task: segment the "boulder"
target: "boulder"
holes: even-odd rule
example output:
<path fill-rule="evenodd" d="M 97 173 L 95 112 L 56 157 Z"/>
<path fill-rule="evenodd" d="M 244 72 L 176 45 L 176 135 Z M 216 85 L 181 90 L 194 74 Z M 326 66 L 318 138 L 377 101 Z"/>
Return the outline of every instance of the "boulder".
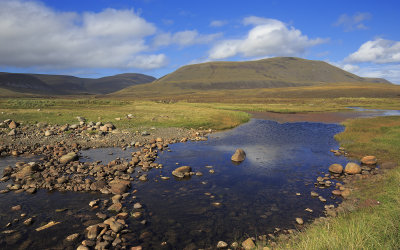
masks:
<path fill-rule="evenodd" d="M 119 183 L 114 183 L 110 185 L 111 189 L 110 187 L 112 193 L 115 194 L 122 194 L 126 192 L 129 188 L 130 183 L 125 183 L 117 182 Z"/>
<path fill-rule="evenodd" d="M 99 232 L 99 226 L 97 225 L 91 225 L 93 226 L 89 226 L 86 230 L 87 230 L 87 238 L 91 240 L 97 239 L 96 238 Z"/>
<path fill-rule="evenodd" d="M 36 164 L 31 164 L 33 165 L 28 165 L 24 167 L 14 175 L 18 179 L 23 179 L 31 175 L 38 170 L 38 165 Z"/>
<path fill-rule="evenodd" d="M 357 163 L 349 162 L 346 166 L 344 172 L 348 174 L 357 174 L 361 173 L 361 168 Z"/>
<path fill-rule="evenodd" d="M 8 126 L 10 129 L 14 129 L 18 127 L 20 125 L 14 121 L 11 121 Z"/>
<path fill-rule="evenodd" d="M 329 166 L 329 171 L 336 174 L 341 174 L 343 171 L 343 166 L 339 164 L 333 164 Z"/>
<path fill-rule="evenodd" d="M 176 168 L 173 172 L 172 170 L 172 175 L 178 178 L 184 178 L 184 177 L 189 175 L 192 170 L 190 166 L 183 166 Z"/>
<path fill-rule="evenodd" d="M 8 134 L 8 136 L 13 136 L 17 134 L 16 130 L 14 129 L 12 129 Z"/>
<path fill-rule="evenodd" d="M 78 155 L 74 152 L 71 152 L 67 154 L 62 156 L 59 160 L 60 163 L 65 164 L 66 164 L 74 160 L 78 159 Z"/>
<path fill-rule="evenodd" d="M 365 156 L 361 159 L 361 163 L 367 165 L 375 165 L 377 162 L 377 158 L 374 156 Z"/>
<path fill-rule="evenodd" d="M 245 152 L 243 151 L 245 150 L 238 148 L 240 149 L 237 149 L 233 155 L 232 154 L 231 160 L 235 162 L 241 162 L 245 160 L 246 156 Z"/>

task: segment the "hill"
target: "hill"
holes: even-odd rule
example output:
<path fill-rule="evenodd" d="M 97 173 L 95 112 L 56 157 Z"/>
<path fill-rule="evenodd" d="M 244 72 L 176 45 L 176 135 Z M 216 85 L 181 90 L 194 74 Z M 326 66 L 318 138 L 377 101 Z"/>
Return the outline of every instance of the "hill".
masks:
<path fill-rule="evenodd" d="M 172 97 L 185 100 L 189 97 L 200 99 L 207 98 L 212 94 L 222 98 L 226 93 L 235 94 L 246 93 L 254 96 L 263 93 L 267 98 L 278 94 L 283 97 L 294 97 L 300 95 L 303 89 L 307 91 L 307 95 L 312 96 L 313 88 L 319 87 L 317 93 L 322 96 L 329 96 L 328 90 L 333 91 L 335 96 L 341 96 L 341 91 L 354 85 L 353 91 L 349 93 L 343 93 L 344 96 L 362 96 L 367 91 L 361 91 L 364 93 L 357 94 L 357 90 L 361 88 L 365 90 L 369 86 L 375 89 L 381 87 L 388 89 L 379 95 L 395 95 L 400 94 L 396 92 L 391 93 L 393 84 L 384 79 L 372 78 L 363 78 L 322 61 L 316 61 L 290 57 L 277 57 L 263 60 L 240 62 L 211 62 L 184 66 L 174 72 L 146 85 L 130 87 L 109 95 L 123 97 Z M 375 94 L 371 92 L 367 95 Z"/>
<path fill-rule="evenodd" d="M 73 77 L 75 76 L 57 75 L 33 74 L 11 73 L 4 73 L 0 73 L 0 88 L 3 89 L 16 93 L 26 94 L 47 95 L 69 95 L 92 94 L 106 94 L 114 92 L 133 85 L 141 84 L 151 82 L 155 80 L 154 77 L 142 74 L 130 73 L 122 74 L 96 79 Z"/>

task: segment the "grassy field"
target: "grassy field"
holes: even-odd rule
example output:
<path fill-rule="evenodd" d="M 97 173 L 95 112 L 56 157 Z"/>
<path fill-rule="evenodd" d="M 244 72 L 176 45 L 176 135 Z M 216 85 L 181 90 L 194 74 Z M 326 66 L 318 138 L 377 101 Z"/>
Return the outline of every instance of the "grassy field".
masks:
<path fill-rule="evenodd" d="M 313 224 L 288 242 L 280 242 L 278 249 L 400 249 L 400 168 L 387 170 L 386 174 L 379 177 L 356 182 L 353 197 L 359 199 L 361 204 L 368 199 L 379 201 L 380 205 L 370 207 L 362 206 L 350 213 L 341 214 L 336 218 L 331 218 L 325 222 L 317 224 Z M 340 133 L 336 137 L 349 152 L 356 156 L 371 155 L 377 156 L 379 161 L 391 161 L 400 163 L 400 117 L 378 117 L 374 118 L 352 120 L 345 122 L 346 128 L 344 132 Z"/>

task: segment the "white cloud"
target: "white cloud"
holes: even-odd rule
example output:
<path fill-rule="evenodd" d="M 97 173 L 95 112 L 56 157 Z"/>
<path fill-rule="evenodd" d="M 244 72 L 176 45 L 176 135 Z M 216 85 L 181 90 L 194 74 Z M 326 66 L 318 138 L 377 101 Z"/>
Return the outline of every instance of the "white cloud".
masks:
<path fill-rule="evenodd" d="M 197 44 L 205 44 L 209 43 L 222 35 L 221 33 L 207 34 L 201 34 L 196 30 L 184 30 L 186 31 L 182 31 L 174 33 L 164 33 L 157 35 L 154 39 L 154 47 L 167 46 L 172 44 L 176 44 L 183 47 L 192 45 Z"/>
<path fill-rule="evenodd" d="M 227 21 L 223 20 L 212 20 L 214 21 L 210 22 L 210 26 L 213 27 L 221 27 L 227 24 Z"/>
<path fill-rule="evenodd" d="M 350 62 L 361 62 L 384 63 L 400 63 L 400 41 L 392 41 L 379 38 L 372 41 L 368 41 L 361 45 L 361 47 L 355 52 L 350 55 L 344 60 Z"/>
<path fill-rule="evenodd" d="M 355 71 L 359 70 L 360 67 L 357 65 L 350 64 L 346 64 L 340 67 L 342 68 L 342 69 L 346 71 L 353 72 L 357 72 Z"/>
<path fill-rule="evenodd" d="M 0 65 L 7 67 L 25 67 L 54 69 L 71 68 L 111 68 L 126 69 L 131 67 L 147 69 L 160 67 L 166 64 L 166 57 L 162 54 L 144 54 L 150 49 L 146 42 L 146 37 L 152 35 L 156 32 L 156 27 L 141 17 L 133 10 L 123 10 L 107 9 L 97 13 L 89 12 L 81 14 L 70 12 L 58 12 L 37 1 L 7 0 L 1 0 L 0 5 Z"/>
<path fill-rule="evenodd" d="M 352 17 L 346 14 L 342 14 L 334 24 L 334 26 L 342 26 L 347 33 L 347 31 L 358 30 L 364 30 L 369 28 L 363 23 L 363 21 L 371 19 L 372 15 L 371 14 L 367 12 L 363 13 L 357 12 L 359 13 L 355 13 Z"/>
<path fill-rule="evenodd" d="M 254 26 L 248 33 L 246 37 L 240 39 L 224 40 L 218 43 L 210 50 L 209 55 L 210 59 L 222 59 L 238 55 L 245 57 L 256 57 L 279 56 L 290 56 L 302 54 L 308 48 L 324 42 L 326 41 L 320 38 L 310 39 L 299 30 L 287 25 L 279 20 L 251 16 L 244 19 L 243 22 L 244 25 L 250 25 Z"/>

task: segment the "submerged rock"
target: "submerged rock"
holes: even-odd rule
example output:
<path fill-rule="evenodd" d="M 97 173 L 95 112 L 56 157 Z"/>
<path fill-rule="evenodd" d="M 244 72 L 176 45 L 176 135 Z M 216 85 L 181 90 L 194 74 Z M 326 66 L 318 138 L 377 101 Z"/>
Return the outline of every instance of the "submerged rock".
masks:
<path fill-rule="evenodd" d="M 246 154 L 244 150 L 239 148 L 240 149 L 237 149 L 233 155 L 232 154 L 231 160 L 235 162 L 241 162 L 245 160 L 246 156 Z"/>

